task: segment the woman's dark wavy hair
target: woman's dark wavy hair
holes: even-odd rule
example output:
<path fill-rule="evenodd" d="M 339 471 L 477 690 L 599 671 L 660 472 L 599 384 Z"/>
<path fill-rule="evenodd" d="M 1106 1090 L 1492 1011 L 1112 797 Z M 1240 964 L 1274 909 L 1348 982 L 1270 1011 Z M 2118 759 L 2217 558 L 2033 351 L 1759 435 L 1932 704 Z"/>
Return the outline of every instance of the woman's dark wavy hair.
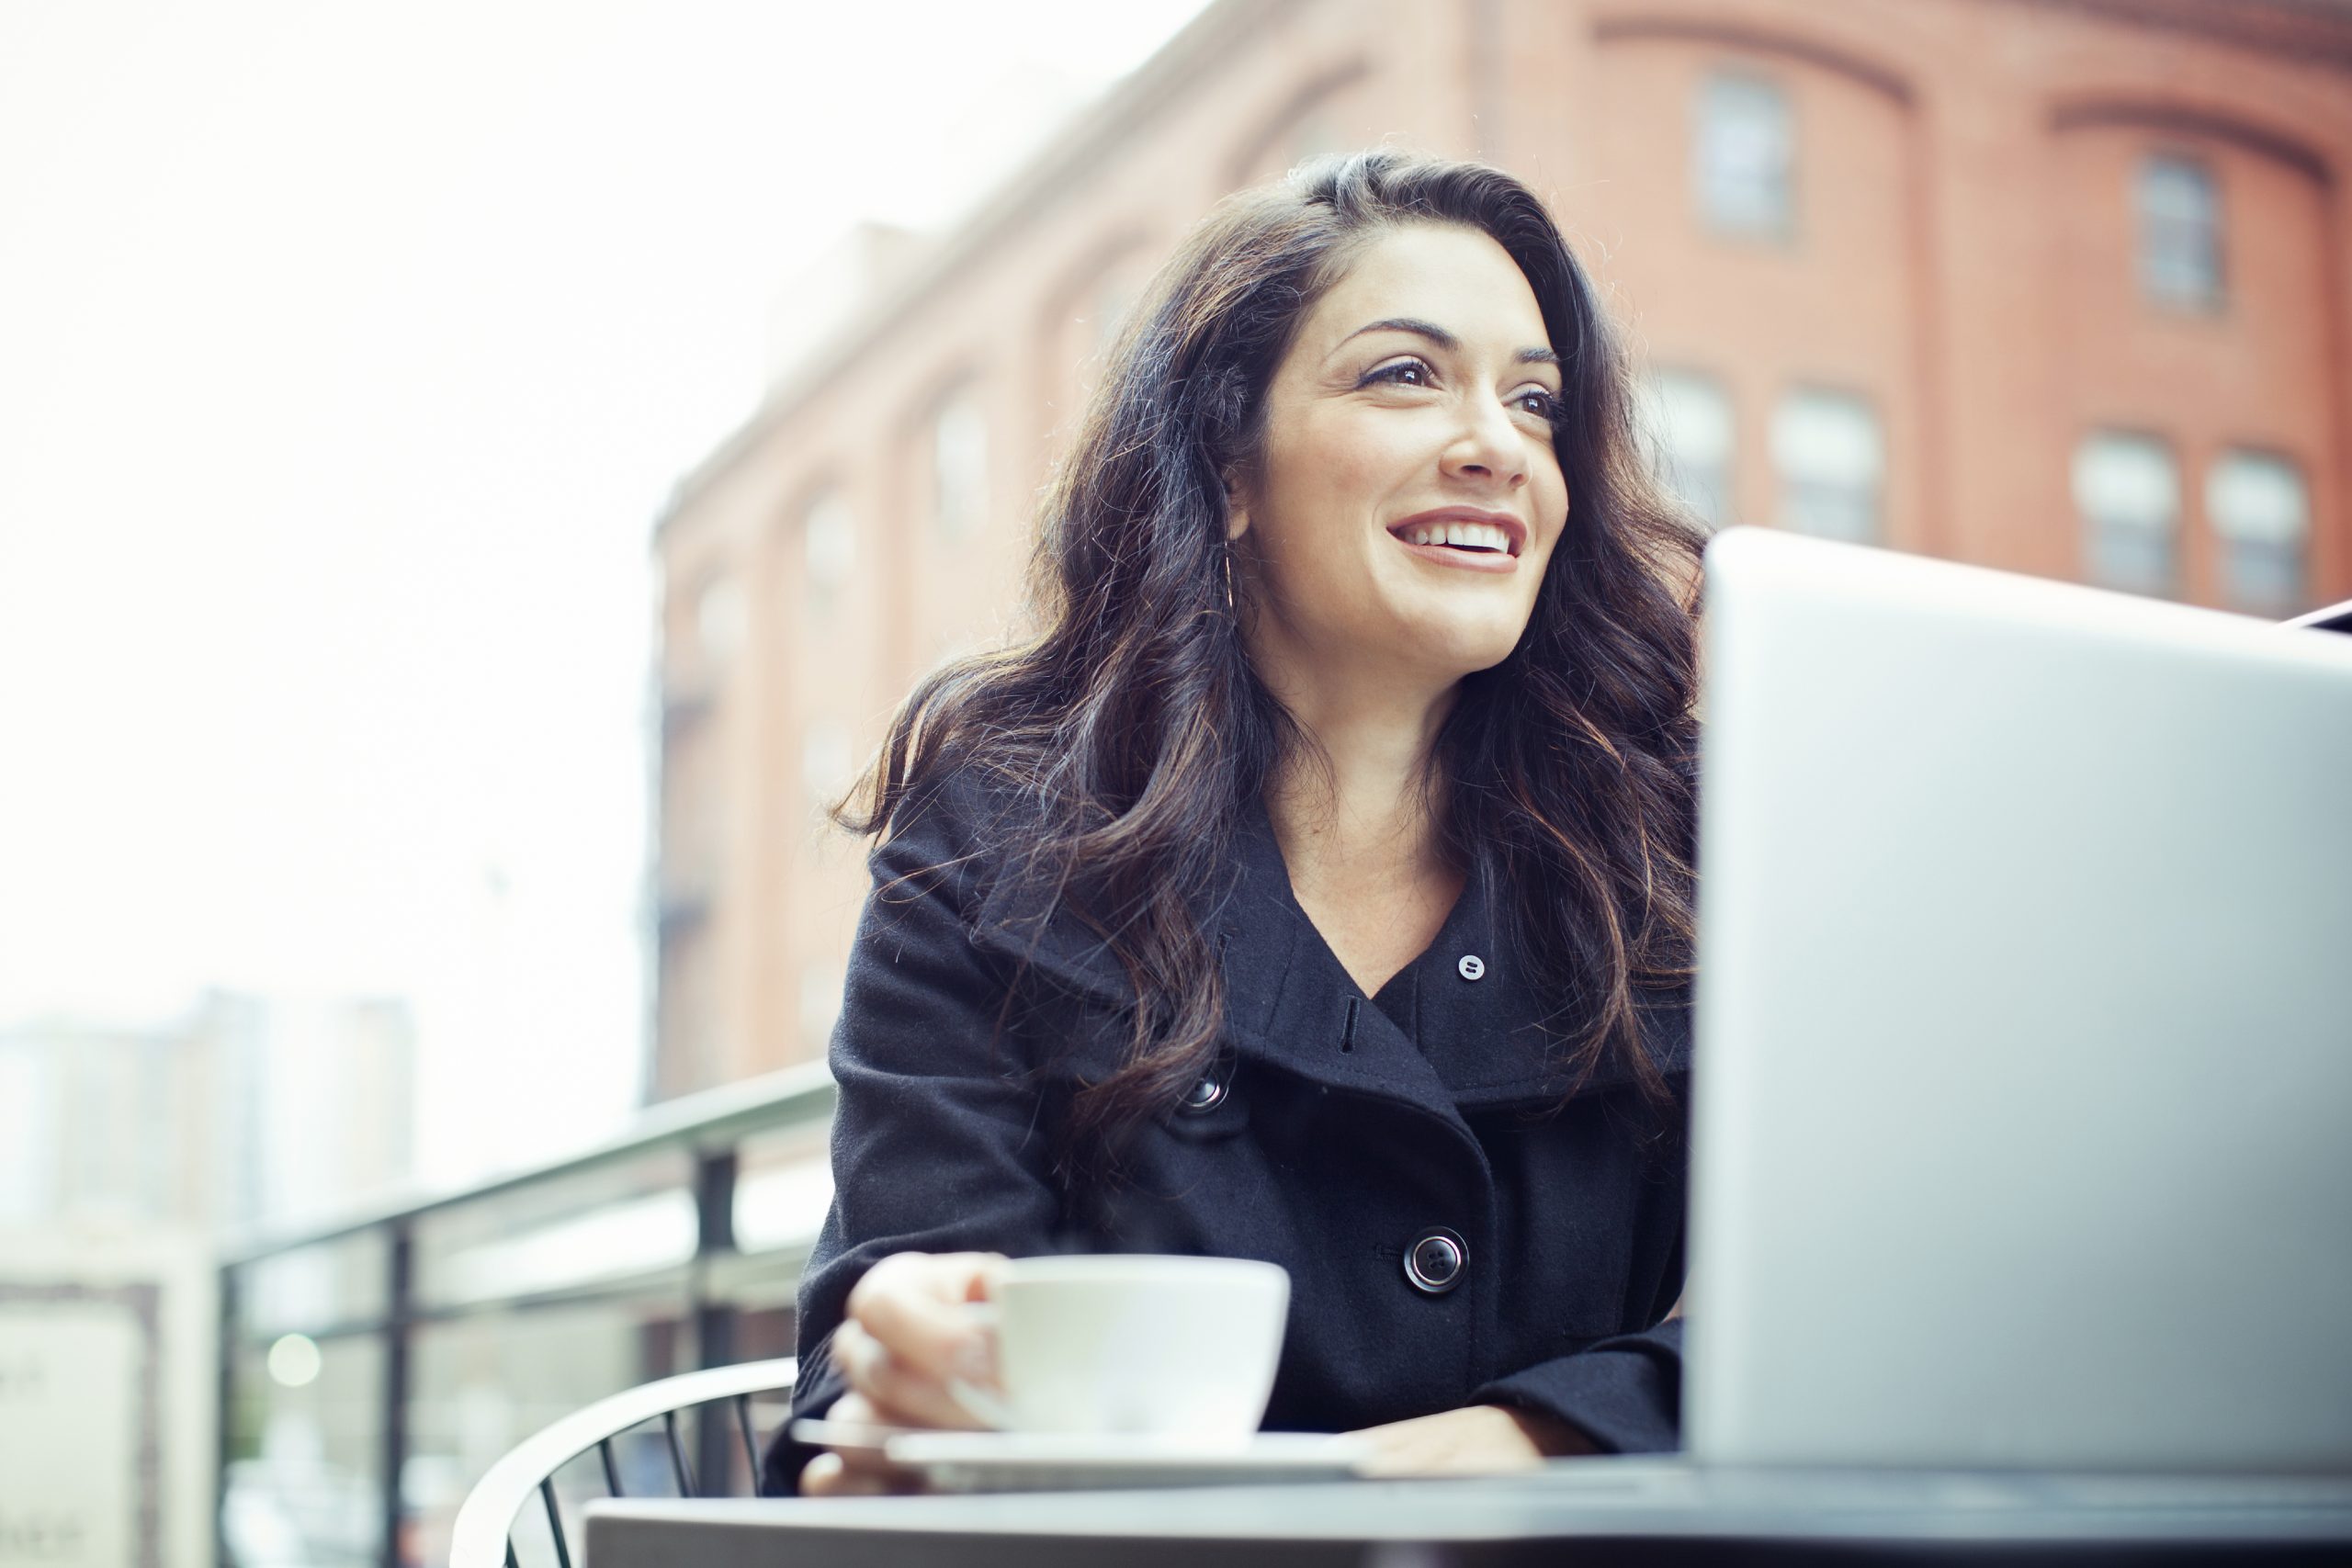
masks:
<path fill-rule="evenodd" d="M 1531 285 L 1565 377 L 1554 438 L 1572 505 L 1522 639 L 1503 663 L 1465 679 L 1432 754 L 1444 845 L 1464 868 L 1487 857 L 1529 971 L 1549 1005 L 1549 1048 L 1577 1082 L 1611 1058 L 1657 1105 L 1668 1095 L 1640 1036 L 1640 1005 L 1686 996 L 1691 971 L 1695 743 L 1693 604 L 1701 536 L 1652 480 L 1634 442 L 1627 366 L 1592 287 L 1534 194 L 1498 169 L 1382 150 L 1318 163 L 1221 203 L 1159 272 L 1110 354 L 1100 388 L 1045 500 L 1032 586 L 1040 633 L 1021 647 L 955 664 L 923 680 L 897 716 L 879 760 L 838 818 L 855 832 L 882 835 L 946 775 L 975 769 L 1022 804 L 996 851 L 1102 938 L 1125 971 L 1136 1001 L 1125 1062 L 1076 1089 L 1062 1149 L 1065 1173 L 1115 1175 L 1124 1137 L 1175 1103 L 1217 1051 L 1226 1001 L 1215 944 L 1195 914 L 1215 897 L 1241 811 L 1283 762 L 1311 748 L 1254 673 L 1228 594 L 1227 476 L 1248 472 L 1261 443 L 1267 388 L 1304 316 L 1373 241 L 1402 225 L 1454 225 L 1492 237 Z"/>

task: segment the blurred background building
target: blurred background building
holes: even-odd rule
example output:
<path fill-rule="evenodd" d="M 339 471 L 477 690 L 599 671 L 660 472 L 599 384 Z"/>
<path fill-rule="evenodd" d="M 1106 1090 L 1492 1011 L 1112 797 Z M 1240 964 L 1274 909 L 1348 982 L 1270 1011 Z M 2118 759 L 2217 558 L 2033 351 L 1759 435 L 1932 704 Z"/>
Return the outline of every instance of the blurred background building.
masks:
<path fill-rule="evenodd" d="M 340 1213 L 407 1182 L 412 1171 L 415 1028 L 404 1001 L 368 998 L 288 998 L 213 990 L 185 1010 L 154 1018 L 58 1018 L 0 1028 L 0 1225 L 62 1226 L 87 1233 L 132 1235 L 163 1231 L 201 1235 Z"/>
<path fill-rule="evenodd" d="M 950 234 L 860 236 L 821 282 L 841 310 L 831 336 L 785 365 L 763 409 L 679 486 L 660 527 L 658 908 L 650 1097 L 671 1097 L 821 1055 L 865 882 L 861 850 L 823 822 L 916 675 L 945 658 L 1015 634 L 1035 497 L 1119 316 L 1181 233 L 1219 197 L 1317 153 L 1384 143 L 1498 163 L 1545 195 L 1638 354 L 1653 461 L 1707 524 L 1758 523 L 2273 617 L 2352 593 L 2352 5 L 2312 0 L 1219 0 Z"/>
<path fill-rule="evenodd" d="M 0 1352 L 44 1371 L 65 1402 L 118 1392 L 126 1416 L 135 1396 L 163 1429 L 128 1421 L 120 1435 L 161 1441 L 123 1495 L 146 1502 L 131 1526 L 103 1509 L 107 1477 L 88 1472 L 117 1455 L 77 1422 L 60 1434 L 51 1410 L 25 1411 L 0 1396 L 16 1451 L 3 1456 L 0 1561 L 196 1562 L 209 1542 L 219 1368 L 211 1251 L 225 1233 L 286 1226 L 380 1201 L 412 1177 L 415 1029 L 406 1002 L 384 998 L 275 997 L 216 990 L 162 1016 L 36 1020 L 0 1030 Z M 377 1391 L 342 1355 L 323 1385 L 314 1341 L 296 1334 L 276 1356 L 277 1381 L 300 1389 L 266 1409 L 248 1399 L 221 1432 L 236 1477 L 266 1472 L 266 1495 L 238 1495 L 232 1528 L 252 1562 L 374 1562 L 381 1516 L 368 1485 Z M 328 1254 L 279 1258 L 256 1279 L 260 1305 L 278 1321 L 321 1329 L 351 1314 Z M 90 1331 L 117 1326 L 127 1364 L 86 1354 Z"/>

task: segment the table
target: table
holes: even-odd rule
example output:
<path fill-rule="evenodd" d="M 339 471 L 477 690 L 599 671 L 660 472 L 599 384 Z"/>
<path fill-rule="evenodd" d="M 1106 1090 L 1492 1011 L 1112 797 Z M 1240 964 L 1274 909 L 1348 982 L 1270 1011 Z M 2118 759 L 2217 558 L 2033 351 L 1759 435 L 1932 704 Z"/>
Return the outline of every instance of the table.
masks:
<path fill-rule="evenodd" d="M 989 1568 L 1219 1563 L 1242 1568 L 1451 1568 L 1453 1564 L 1792 1564 L 1799 1562 L 2018 1563 L 2352 1562 L 2352 1477 L 2175 1477 L 1927 1472 L 1707 1471 L 1661 1459 L 1577 1459 L 1522 1476 L 1141 1491 L 845 1499 L 605 1501 L 587 1508 L 587 1568 Z"/>

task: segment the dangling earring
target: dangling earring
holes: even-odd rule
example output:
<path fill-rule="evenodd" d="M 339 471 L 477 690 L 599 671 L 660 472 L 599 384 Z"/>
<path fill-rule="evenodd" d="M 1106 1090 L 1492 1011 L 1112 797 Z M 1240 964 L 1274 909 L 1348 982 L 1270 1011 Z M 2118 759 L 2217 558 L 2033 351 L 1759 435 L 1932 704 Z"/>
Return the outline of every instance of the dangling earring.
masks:
<path fill-rule="evenodd" d="M 1229 542 L 1220 548 L 1220 557 L 1225 602 L 1229 615 L 1238 614 L 1232 578 L 1232 560 Z"/>

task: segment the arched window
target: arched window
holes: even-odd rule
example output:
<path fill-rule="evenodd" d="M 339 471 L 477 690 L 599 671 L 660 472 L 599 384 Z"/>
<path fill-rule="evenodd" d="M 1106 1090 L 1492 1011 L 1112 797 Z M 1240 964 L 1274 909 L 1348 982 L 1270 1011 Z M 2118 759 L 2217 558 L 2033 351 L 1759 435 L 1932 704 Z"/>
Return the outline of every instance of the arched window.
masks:
<path fill-rule="evenodd" d="M 823 960 L 810 960 L 802 964 L 797 1002 L 798 1018 L 804 1051 L 811 1056 L 821 1056 L 842 1009 L 845 975 L 842 965 Z"/>
<path fill-rule="evenodd" d="M 1088 307 L 1091 355 L 1099 359 L 1106 355 L 1125 325 L 1127 317 L 1140 298 L 1146 279 L 1139 265 L 1131 265 L 1110 271 L 1098 280 L 1091 295 Z"/>
<path fill-rule="evenodd" d="M 972 389 L 965 387 L 947 396 L 934 414 L 932 434 L 932 461 L 935 522 L 941 535 L 951 542 L 962 542 L 978 534 L 987 510 L 988 438 L 985 416 Z"/>
<path fill-rule="evenodd" d="M 2079 445 L 2073 463 L 2072 490 L 2084 531 L 2085 565 L 2089 581 L 2101 586 L 2146 594 L 2169 596 L 2178 592 L 2181 487 L 2177 465 L 2169 445 L 2145 433 L 2094 432 Z"/>
<path fill-rule="evenodd" d="M 714 680 L 724 674 L 741 645 L 745 622 L 745 605 L 741 585 L 731 574 L 720 573 L 706 581 L 695 596 L 694 615 L 695 654 L 704 679 Z"/>
<path fill-rule="evenodd" d="M 1722 384 L 1712 376 L 1688 369 L 1660 369 L 1645 378 L 1639 390 L 1638 429 L 1651 469 L 1712 531 L 1730 523 L 1736 448 L 1736 427 L 1731 401 Z"/>
<path fill-rule="evenodd" d="M 820 612 L 828 610 L 854 570 L 856 555 L 855 524 L 846 500 L 837 491 L 828 490 L 811 502 L 804 511 L 801 528 L 806 589 L 809 609 Z"/>
<path fill-rule="evenodd" d="M 802 783 L 808 800 L 819 810 L 830 808 L 851 785 L 854 764 L 853 742 L 848 727 L 836 718 L 825 717 L 811 721 L 804 730 L 802 740 Z"/>
<path fill-rule="evenodd" d="M 2225 453 L 2206 473 L 2205 512 L 2219 541 L 2222 598 L 2233 608 L 2281 619 L 2304 608 L 2308 599 L 2307 543 L 2310 528 L 2310 498 L 2300 467 L 2281 455 L 2234 448 Z"/>
<path fill-rule="evenodd" d="M 2222 214 L 2216 179 L 2206 164 L 2167 152 L 2148 157 L 2139 165 L 2136 191 L 2139 272 L 2143 288 L 2149 299 L 2173 307 L 2209 311 L 2220 309 L 2223 296 Z"/>
<path fill-rule="evenodd" d="M 1784 239 L 1793 232 L 1794 125 L 1787 93 L 1778 82 L 1746 73 L 1720 72 L 1702 81 L 1696 105 L 1692 153 L 1692 178 L 1698 210 L 1709 229 L 1729 234 Z"/>
<path fill-rule="evenodd" d="M 1884 444 L 1878 415 L 1869 400 L 1851 393 L 1821 389 L 1796 389 L 1783 396 L 1775 413 L 1770 440 L 1780 483 L 1779 525 L 1792 531 L 1858 543 L 1878 543 L 1883 539 Z"/>
<path fill-rule="evenodd" d="M 1374 99 L 1370 91 L 1374 79 L 1369 62 L 1362 58 L 1346 61 L 1306 78 L 1306 84 L 1242 141 L 1228 167 L 1227 182 L 1237 189 L 1277 179 L 1300 163 L 1329 153 L 1348 152 L 1380 141 L 1388 130 L 1398 129 L 1390 118 L 1396 106 Z M 1295 66 L 1303 75 L 1307 68 L 1300 62 Z"/>

